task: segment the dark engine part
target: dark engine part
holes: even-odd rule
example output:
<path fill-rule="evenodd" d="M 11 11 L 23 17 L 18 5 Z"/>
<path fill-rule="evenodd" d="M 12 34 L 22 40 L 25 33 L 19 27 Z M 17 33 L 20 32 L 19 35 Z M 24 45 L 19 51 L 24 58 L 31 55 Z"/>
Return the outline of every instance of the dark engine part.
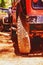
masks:
<path fill-rule="evenodd" d="M 12 17 L 5 17 L 3 25 L 4 25 L 4 31 L 9 32 L 12 24 L 12 19 L 11 21 Z"/>
<path fill-rule="evenodd" d="M 32 39 L 31 37 L 31 46 L 33 51 L 43 51 L 43 38 L 39 37 L 41 36 L 36 36 L 34 35 Z"/>
<path fill-rule="evenodd" d="M 43 51 L 43 24 L 31 24 L 30 27 L 30 34 L 31 46 L 33 52 L 36 51 L 36 52 L 39 51 L 39 52 L 42 51 Z"/>

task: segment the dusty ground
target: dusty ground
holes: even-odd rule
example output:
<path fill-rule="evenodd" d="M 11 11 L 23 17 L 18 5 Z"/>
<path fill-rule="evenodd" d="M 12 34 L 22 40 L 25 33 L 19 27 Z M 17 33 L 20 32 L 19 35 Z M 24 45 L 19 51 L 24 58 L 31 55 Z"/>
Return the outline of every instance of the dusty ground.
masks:
<path fill-rule="evenodd" d="M 0 32 L 0 65 L 43 65 L 43 57 L 26 57 L 24 56 L 24 57 L 23 56 L 18 56 L 14 53 L 13 43 L 12 40 L 10 39 L 10 36 L 7 33 L 5 34 Z M 7 37 L 7 38 L 6 37 Z M 7 39 L 7 40 L 6 40 Z M 40 53 L 41 54 L 41 53 Z M 32 55 L 32 54 L 31 55 Z"/>
<path fill-rule="evenodd" d="M 17 57 L 11 58 L 7 58 L 3 57 L 5 58 L 0 59 L 0 65 L 43 65 L 43 58 L 41 57 L 30 57 L 32 58 L 27 57 L 23 58 L 24 57 Z"/>

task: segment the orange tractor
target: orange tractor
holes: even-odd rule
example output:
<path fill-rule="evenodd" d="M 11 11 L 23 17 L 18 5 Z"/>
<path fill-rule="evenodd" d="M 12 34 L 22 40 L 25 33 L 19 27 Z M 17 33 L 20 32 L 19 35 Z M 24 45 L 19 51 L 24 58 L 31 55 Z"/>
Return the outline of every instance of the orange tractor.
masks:
<path fill-rule="evenodd" d="M 20 53 L 30 53 L 32 51 L 34 52 L 34 51 L 43 51 L 43 0 L 21 0 L 19 3 L 19 4 L 16 6 L 18 8 L 19 8 L 18 11 L 16 11 L 17 15 L 18 15 L 16 23 L 17 22 L 17 30 L 19 30 L 19 31 L 17 31 L 18 44 L 17 45 L 18 45 L 18 48 Z M 14 19 L 13 19 L 13 22 L 14 22 Z M 24 37 L 22 35 L 24 35 Z M 25 31 L 25 32 L 22 32 Z M 20 22 L 20 21 L 22 21 Z M 21 23 L 21 22 L 23 22 Z M 25 28 L 23 29 L 23 28 Z M 23 34 L 23 33 L 25 33 Z M 19 5 L 19 6 L 18 5 Z M 18 13 L 17 12 L 18 12 Z M 21 25 L 22 24 L 22 25 Z M 22 30 L 22 31 L 21 30 Z M 29 32 L 28 32 L 29 31 Z M 16 48 L 17 48 L 17 47 Z"/>
<path fill-rule="evenodd" d="M 26 11 L 28 16 L 28 20 L 27 20 L 30 25 L 30 36 L 31 46 L 31 50 L 34 51 L 43 51 L 43 0 L 26 0 Z"/>

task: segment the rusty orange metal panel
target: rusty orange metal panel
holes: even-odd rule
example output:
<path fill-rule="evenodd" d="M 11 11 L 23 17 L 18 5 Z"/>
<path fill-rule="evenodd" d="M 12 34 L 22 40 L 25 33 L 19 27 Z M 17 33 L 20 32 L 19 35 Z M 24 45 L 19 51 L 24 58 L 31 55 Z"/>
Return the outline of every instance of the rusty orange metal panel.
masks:
<path fill-rule="evenodd" d="M 41 10 L 42 9 L 37 9 L 37 10 L 32 8 L 31 2 L 33 1 L 31 0 L 26 0 L 26 5 L 27 15 L 43 15 L 43 9 Z"/>

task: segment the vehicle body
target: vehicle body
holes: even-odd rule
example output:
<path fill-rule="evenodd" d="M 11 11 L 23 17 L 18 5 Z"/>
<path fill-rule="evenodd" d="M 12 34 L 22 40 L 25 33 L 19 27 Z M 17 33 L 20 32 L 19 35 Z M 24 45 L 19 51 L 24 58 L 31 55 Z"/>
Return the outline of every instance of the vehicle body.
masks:
<path fill-rule="evenodd" d="M 26 11 L 28 16 L 28 20 L 27 21 L 29 22 L 30 26 L 30 37 L 32 50 L 37 51 L 38 50 L 40 50 L 38 51 L 43 50 L 43 0 L 26 0 Z M 37 40 L 36 41 L 36 39 L 37 39 Z"/>
<path fill-rule="evenodd" d="M 29 25 L 29 29 L 27 25 L 28 30 L 29 30 L 29 36 L 30 36 L 30 44 L 32 45 L 30 46 L 31 47 L 31 50 L 29 49 L 28 43 L 26 43 L 25 42 L 21 45 L 22 42 L 21 43 L 18 43 L 19 50 L 21 53 L 30 53 L 31 50 L 34 50 L 35 51 L 39 49 L 39 50 L 43 50 L 43 44 L 42 43 L 43 43 L 43 0 L 24 0 L 24 1 L 22 0 L 21 4 L 20 4 L 22 8 L 22 13 L 24 15 L 20 16 L 20 18 L 22 22 L 24 20 L 25 22 L 24 22 L 23 27 L 26 22 Z M 21 15 L 21 13 L 19 8 L 19 13 L 18 13 L 18 16 L 19 16 L 19 14 Z M 23 2 L 26 2 L 23 4 Z M 26 24 L 24 28 L 26 27 Z M 28 49 L 26 52 L 26 49 Z M 22 17 L 24 17 L 24 19 Z M 25 19 L 27 20 L 25 21 Z M 35 40 L 37 41 L 35 42 Z M 24 46 L 24 45 L 26 45 Z M 26 47 L 24 48 L 24 47 Z M 20 41 L 20 40 L 19 40 Z M 29 41 L 29 40 L 28 40 Z M 40 40 L 40 41 L 39 41 Z M 20 44 L 20 45 L 19 44 Z M 21 50 L 20 50 L 21 49 Z M 24 51 L 24 52 L 23 52 Z"/>

